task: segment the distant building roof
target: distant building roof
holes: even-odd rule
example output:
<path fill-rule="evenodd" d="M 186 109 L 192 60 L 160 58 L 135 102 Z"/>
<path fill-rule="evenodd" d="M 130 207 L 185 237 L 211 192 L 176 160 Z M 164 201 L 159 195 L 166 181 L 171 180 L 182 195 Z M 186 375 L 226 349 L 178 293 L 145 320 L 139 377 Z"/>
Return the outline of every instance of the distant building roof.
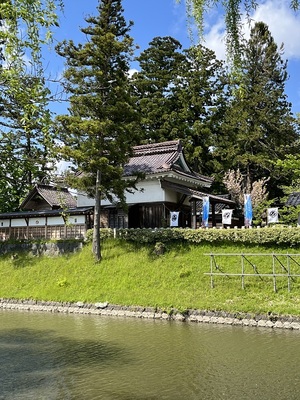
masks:
<path fill-rule="evenodd" d="M 36 184 L 32 190 L 28 194 L 21 204 L 19 208 L 22 210 L 36 210 L 39 202 L 43 201 L 49 204 L 50 209 L 61 208 L 65 207 L 68 208 L 73 208 L 77 206 L 76 200 L 70 193 L 67 188 L 62 188 L 56 187 L 49 185 L 40 184 Z"/>
<path fill-rule="evenodd" d="M 198 174 L 190 169 L 185 159 L 182 146 L 180 140 L 174 140 L 160 143 L 156 143 L 137 146 L 133 147 L 133 155 L 125 166 L 124 171 L 124 176 L 131 176 L 137 173 L 144 173 L 145 175 L 158 174 L 166 174 L 169 172 L 173 172 L 183 178 L 197 180 L 200 185 L 210 186 L 213 181 L 213 178 Z"/>
<path fill-rule="evenodd" d="M 74 207 L 76 208 L 71 208 L 67 210 L 63 209 L 44 210 L 28 211 L 21 211 L 5 213 L 0 213 L 0 219 L 8 219 L 29 218 L 29 217 L 34 218 L 47 217 L 60 216 L 66 213 L 69 215 L 81 215 L 92 214 L 93 212 L 93 207 L 78 207 L 80 208 Z"/>
<path fill-rule="evenodd" d="M 290 194 L 286 202 L 286 205 L 289 206 L 295 206 L 300 205 L 300 192 L 294 192 Z"/>

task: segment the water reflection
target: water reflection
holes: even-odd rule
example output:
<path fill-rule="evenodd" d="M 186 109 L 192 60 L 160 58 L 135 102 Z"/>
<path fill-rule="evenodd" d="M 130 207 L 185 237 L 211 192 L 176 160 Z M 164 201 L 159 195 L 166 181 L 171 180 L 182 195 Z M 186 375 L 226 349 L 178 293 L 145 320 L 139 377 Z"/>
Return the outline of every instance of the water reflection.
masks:
<path fill-rule="evenodd" d="M 0 366 L 1 393 L 0 398 L 6 399 L 10 397 L 15 398 L 27 398 L 25 393 L 35 392 L 40 387 L 45 385 L 59 391 L 61 385 L 64 389 L 64 396 L 56 395 L 44 398 L 66 398 L 66 382 L 71 382 L 78 372 L 91 368 L 107 366 L 114 364 L 120 365 L 132 362 L 126 349 L 113 343 L 102 341 L 97 338 L 93 340 L 82 337 L 78 338 L 62 336 L 53 330 L 46 330 L 22 328 L 0 330 L 0 357 L 1 361 Z"/>
<path fill-rule="evenodd" d="M 186 399 L 196 400 L 226 399 L 230 400 L 251 399 L 299 399 L 300 395 L 298 372 L 298 356 L 300 332 L 214 325 L 196 324 L 77 315 L 60 315 L 0 311 L 0 400 L 7 400 L 66 400 L 85 400 Z"/>

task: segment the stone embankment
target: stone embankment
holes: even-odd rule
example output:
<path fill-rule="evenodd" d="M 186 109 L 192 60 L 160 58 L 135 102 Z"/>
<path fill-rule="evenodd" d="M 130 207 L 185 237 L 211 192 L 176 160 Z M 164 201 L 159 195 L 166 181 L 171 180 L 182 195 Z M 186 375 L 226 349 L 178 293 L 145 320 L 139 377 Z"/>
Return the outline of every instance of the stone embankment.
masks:
<path fill-rule="evenodd" d="M 27 300 L 5 299 L 0 299 L 0 309 L 9 310 L 32 311 L 72 314 L 81 314 L 105 316 L 128 317 L 163 320 L 200 323 L 208 323 L 228 325 L 233 325 L 270 328 L 274 328 L 300 330 L 300 318 L 289 316 L 262 315 L 238 314 L 233 314 L 217 311 L 216 312 L 210 311 L 188 310 L 183 313 L 173 309 L 169 312 L 150 307 L 124 306 L 113 305 L 106 302 L 90 304 L 81 302 L 73 303 L 67 303 Z"/>

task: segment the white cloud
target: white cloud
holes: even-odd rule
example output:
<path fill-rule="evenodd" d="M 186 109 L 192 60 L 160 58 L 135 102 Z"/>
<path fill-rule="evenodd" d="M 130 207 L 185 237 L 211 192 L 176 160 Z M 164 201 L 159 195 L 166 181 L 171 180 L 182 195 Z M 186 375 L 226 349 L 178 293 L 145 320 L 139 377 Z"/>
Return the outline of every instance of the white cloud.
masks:
<path fill-rule="evenodd" d="M 284 44 L 284 54 L 286 58 L 300 58 L 300 15 L 289 8 L 289 1 L 269 0 L 263 4 L 254 12 L 253 17 L 254 21 L 263 21 L 268 25 L 274 39 L 278 45 Z"/>
<path fill-rule="evenodd" d="M 214 51 L 216 55 L 217 59 L 224 60 L 226 59 L 226 46 L 225 27 L 223 19 L 219 19 L 215 24 L 211 26 L 207 32 L 204 37 L 204 46 Z"/>
<path fill-rule="evenodd" d="M 259 5 L 256 10 L 252 13 L 251 18 L 253 22 L 263 21 L 267 24 L 274 39 L 278 46 L 280 46 L 282 42 L 284 45 L 284 58 L 290 59 L 292 58 L 296 59 L 300 58 L 300 15 L 289 8 L 289 1 L 275 0 L 267 0 L 267 1 Z M 225 47 L 225 34 L 224 17 L 222 17 L 206 29 L 205 40 L 205 46 L 214 50 L 218 58 L 225 59 L 226 54 Z M 247 22 L 244 23 L 244 30 L 245 38 L 249 38 L 250 29 Z"/>
<path fill-rule="evenodd" d="M 128 75 L 130 79 L 132 77 L 134 73 L 139 72 L 137 69 L 133 68 L 131 68 L 130 70 L 129 68 Z"/>

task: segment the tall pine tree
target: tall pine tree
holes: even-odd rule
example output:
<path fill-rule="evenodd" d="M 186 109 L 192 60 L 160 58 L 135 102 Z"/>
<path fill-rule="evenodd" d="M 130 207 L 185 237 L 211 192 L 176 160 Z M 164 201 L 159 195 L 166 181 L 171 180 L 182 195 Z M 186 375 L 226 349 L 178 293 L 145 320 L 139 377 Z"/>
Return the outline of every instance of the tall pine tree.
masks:
<path fill-rule="evenodd" d="M 285 84 L 288 77 L 286 69 L 288 64 L 282 59 L 283 47 L 278 48 L 266 24 L 260 22 L 255 24 L 251 31 L 250 40 L 246 42 L 241 56 L 242 64 L 241 74 L 232 92 L 232 100 L 229 105 L 222 129 L 222 135 L 218 136 L 215 145 L 215 154 L 220 162 L 223 172 L 233 168 L 242 172 L 248 186 L 253 182 L 263 178 L 270 178 L 268 185 L 273 198 L 280 194 L 277 187 L 277 178 L 274 166 L 275 161 L 282 158 L 287 154 L 296 151 L 296 142 L 298 135 L 295 126 L 290 104 L 285 93 Z"/>
<path fill-rule="evenodd" d="M 141 53 L 137 60 L 140 66 L 140 71 L 133 76 L 132 81 L 132 85 L 135 91 L 136 101 L 141 116 L 140 123 L 139 140 L 145 142 L 161 142 L 167 140 L 177 139 L 180 135 L 181 128 L 179 115 L 180 111 L 180 107 L 178 102 L 174 95 L 174 88 L 175 82 L 182 68 L 182 64 L 185 58 L 181 51 L 181 44 L 175 39 L 171 37 L 156 37 L 149 43 L 149 47 Z"/>
<path fill-rule="evenodd" d="M 225 97 L 224 85 L 226 81 L 222 62 L 218 61 L 212 51 L 201 46 L 182 51 L 180 42 L 171 37 L 156 37 L 151 41 L 149 47 L 137 59 L 140 63 L 141 70 L 133 76 L 132 82 L 141 116 L 139 135 L 140 140 L 159 142 L 167 140 L 181 139 L 185 149 L 185 154 L 192 168 L 201 173 L 210 174 L 212 170 L 210 147 L 213 143 L 212 138 L 217 132 L 221 116 L 224 111 Z"/>
<path fill-rule="evenodd" d="M 72 41 L 65 41 L 57 47 L 58 53 L 66 59 L 65 82 L 65 88 L 69 95 L 70 106 L 68 115 L 62 115 L 57 118 L 58 129 L 63 146 L 61 152 L 64 158 L 73 162 L 81 173 L 80 177 L 73 179 L 72 185 L 85 191 L 95 198 L 93 249 L 96 261 L 101 261 L 100 227 L 101 199 L 106 198 L 119 201 L 124 204 L 125 200 L 124 188 L 129 184 L 122 180 L 123 166 L 128 159 L 134 137 L 134 131 L 133 127 L 136 116 L 135 108 L 130 95 L 128 73 L 133 47 L 133 41 L 129 34 L 132 23 L 127 24 L 124 18 L 121 0 L 101 0 L 97 8 L 99 15 L 86 18 L 88 26 L 80 30 L 88 37 L 86 43 L 77 45 Z"/>
<path fill-rule="evenodd" d="M 188 161 L 194 170 L 200 173 L 208 175 L 212 174 L 214 170 L 212 155 L 213 138 L 217 135 L 220 129 L 220 122 L 222 119 L 226 108 L 227 92 L 226 88 L 227 84 L 227 78 L 223 62 L 217 60 L 215 53 L 210 49 L 200 46 L 194 46 L 184 51 L 185 59 L 182 65 L 180 76 L 178 75 L 173 89 L 174 95 L 180 105 L 181 131 L 180 133 L 183 141 Z"/>

